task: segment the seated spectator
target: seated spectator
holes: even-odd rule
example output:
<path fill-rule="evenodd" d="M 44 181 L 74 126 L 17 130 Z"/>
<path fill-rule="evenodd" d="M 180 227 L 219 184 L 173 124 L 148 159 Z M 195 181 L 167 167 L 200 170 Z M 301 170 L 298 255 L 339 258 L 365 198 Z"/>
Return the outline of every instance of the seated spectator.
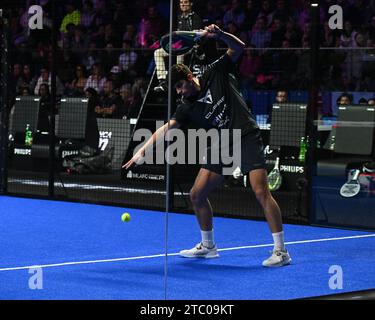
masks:
<path fill-rule="evenodd" d="M 74 27 L 74 34 L 72 38 L 70 39 L 69 43 L 69 47 L 71 51 L 71 54 L 72 62 L 76 64 L 81 62 L 84 57 L 86 56 L 88 47 L 89 40 L 82 25 L 79 25 Z"/>
<path fill-rule="evenodd" d="M 36 79 L 31 72 L 30 66 L 28 65 L 24 65 L 23 67 L 21 76 L 18 79 L 16 86 L 16 90 L 17 94 L 21 94 L 21 90 L 27 89 L 30 93 L 33 92 L 34 88 L 36 84 Z"/>
<path fill-rule="evenodd" d="M 245 51 L 240 61 L 239 72 L 241 76 L 241 81 L 243 89 L 244 88 L 252 87 L 254 85 L 258 71 L 261 66 L 262 62 L 261 58 L 256 50 L 254 50 L 255 46 L 251 44 Z"/>
<path fill-rule="evenodd" d="M 130 83 L 123 85 L 120 89 L 121 105 L 122 103 L 121 110 L 122 108 L 124 114 L 123 118 L 128 119 L 126 118 L 137 117 L 138 108 L 140 105 L 140 101 L 133 95 L 132 91 L 132 87 Z"/>
<path fill-rule="evenodd" d="M 43 84 L 47 84 L 49 89 L 48 92 L 51 92 L 51 74 L 48 68 L 46 67 L 45 67 L 40 70 L 40 74 L 41 73 L 36 82 L 36 85 L 34 89 L 34 93 L 35 95 L 39 95 L 39 90 L 41 85 Z M 61 95 L 63 94 L 64 89 L 63 85 L 58 77 L 56 75 L 56 95 L 60 96 Z"/>
<path fill-rule="evenodd" d="M 359 99 L 358 104 L 361 105 L 368 105 L 368 103 L 367 99 L 366 99 L 362 97 L 362 98 Z"/>
<path fill-rule="evenodd" d="M 101 53 L 101 63 L 103 70 L 104 74 L 108 74 L 113 66 L 118 64 L 118 61 L 119 55 L 118 51 L 114 49 L 115 47 L 113 43 L 109 41 L 106 45 L 105 49 Z"/>
<path fill-rule="evenodd" d="M 266 20 L 265 16 L 257 19 L 256 23 L 250 35 L 250 43 L 254 45 L 258 48 L 263 48 L 269 46 L 269 45 L 271 41 L 271 32 L 267 30 Z"/>
<path fill-rule="evenodd" d="M 223 15 L 216 1 L 211 0 L 206 3 L 206 8 L 205 12 L 203 16 L 203 20 L 205 24 L 205 25 L 214 24 L 217 19 L 221 19 Z"/>
<path fill-rule="evenodd" d="M 94 8 L 93 2 L 90 0 L 85 0 L 83 4 L 83 8 L 81 16 L 81 24 L 90 32 L 92 32 L 96 27 L 96 22 L 97 14 Z"/>
<path fill-rule="evenodd" d="M 75 70 L 75 77 L 71 82 L 66 84 L 66 89 L 65 93 L 70 96 L 84 96 L 84 89 L 86 85 L 87 80 L 85 67 L 81 64 L 77 64 Z"/>
<path fill-rule="evenodd" d="M 288 92 L 285 90 L 278 90 L 276 94 L 275 101 L 277 103 L 287 103 L 288 101 Z"/>
<path fill-rule="evenodd" d="M 271 24 L 273 20 L 273 17 L 275 12 L 271 5 L 271 2 L 268 0 L 263 0 L 262 2 L 260 11 L 258 15 L 257 19 L 261 18 L 265 18 L 265 28 L 268 28 Z"/>
<path fill-rule="evenodd" d="M 356 37 L 357 32 L 354 30 L 352 25 L 350 21 L 345 21 L 344 24 L 344 29 L 340 38 L 340 46 L 341 48 L 350 47 L 356 47 L 355 37 Z"/>
<path fill-rule="evenodd" d="M 352 104 L 352 95 L 351 95 L 347 93 L 343 93 L 337 100 L 337 104 L 340 105 L 348 105 Z"/>
<path fill-rule="evenodd" d="M 246 17 L 245 20 L 243 27 L 243 30 L 251 30 L 253 27 L 256 21 L 258 14 L 257 5 L 257 1 L 255 0 L 247 0 L 246 5 L 244 11 Z"/>
<path fill-rule="evenodd" d="M 100 53 L 98 49 L 97 51 L 97 46 L 95 41 L 90 41 L 87 55 L 83 58 L 83 61 L 82 61 L 85 66 L 87 70 L 91 70 L 93 65 L 96 64 L 100 63 Z"/>
<path fill-rule="evenodd" d="M 113 89 L 116 94 L 119 94 L 120 87 L 122 86 L 122 82 L 123 82 L 122 78 L 122 74 L 121 69 L 119 66 L 113 66 L 108 76 L 108 80 L 110 80 L 111 81 L 113 85 Z"/>
<path fill-rule="evenodd" d="M 136 47 L 136 42 L 137 30 L 135 25 L 133 24 L 127 24 L 125 28 L 125 31 L 122 38 L 123 41 L 130 41 L 131 48 L 132 47 Z"/>
<path fill-rule="evenodd" d="M 279 18 L 275 18 L 271 25 L 271 27 L 269 31 L 271 31 L 271 37 L 270 46 L 276 48 L 280 48 L 282 45 L 284 38 L 284 37 L 286 30 L 283 22 Z"/>
<path fill-rule="evenodd" d="M 238 26 L 240 29 L 244 26 L 246 16 L 242 8 L 242 6 L 240 0 L 232 0 L 230 9 L 225 12 L 223 18 L 224 28 L 228 29 L 228 24 L 231 22 Z"/>
<path fill-rule="evenodd" d="M 95 63 L 92 67 L 91 75 L 88 77 L 84 90 L 85 90 L 90 87 L 94 89 L 100 94 L 103 90 L 104 84 L 106 80 L 106 78 L 103 74 L 101 64 L 97 63 Z"/>
<path fill-rule="evenodd" d="M 99 48 L 103 48 L 109 43 L 111 43 L 113 47 L 120 47 L 121 43 L 121 40 L 119 35 L 117 31 L 112 23 L 109 23 L 105 25 L 100 27 L 101 28 L 103 32 L 100 32 L 95 36 L 95 40 Z"/>
<path fill-rule="evenodd" d="M 114 93 L 113 89 L 113 85 L 111 81 L 106 80 L 104 84 L 102 96 L 101 94 L 100 99 L 100 106 L 96 106 L 95 109 L 96 117 L 101 118 L 114 118 L 121 119 L 124 115 L 124 110 L 120 107 L 122 107 L 121 103 L 121 99 L 118 95 Z"/>
<path fill-rule="evenodd" d="M 126 74 L 132 78 L 133 78 L 137 75 L 137 71 L 135 70 L 135 66 L 137 62 L 138 54 L 131 48 L 132 42 L 129 40 L 124 40 L 122 46 L 123 52 L 119 57 L 118 64 L 122 71 Z"/>

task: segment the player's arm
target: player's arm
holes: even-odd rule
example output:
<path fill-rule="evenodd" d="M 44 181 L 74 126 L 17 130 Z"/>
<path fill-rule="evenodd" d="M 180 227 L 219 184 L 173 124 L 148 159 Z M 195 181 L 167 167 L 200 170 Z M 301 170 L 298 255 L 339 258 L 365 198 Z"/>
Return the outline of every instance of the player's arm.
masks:
<path fill-rule="evenodd" d="M 145 153 L 145 150 L 152 147 L 156 144 L 163 140 L 167 131 L 172 129 L 177 128 L 180 126 L 178 122 L 174 119 L 171 119 L 168 126 L 168 122 L 161 127 L 155 131 L 148 141 L 141 147 L 127 163 L 122 166 L 122 168 L 128 169 L 138 162 L 137 161 L 144 157 Z"/>
<path fill-rule="evenodd" d="M 213 24 L 206 27 L 205 26 L 205 31 L 207 31 L 205 37 L 209 38 L 213 38 L 221 40 L 227 44 L 228 48 L 227 52 L 226 54 L 230 57 L 233 62 L 236 62 L 240 56 L 243 52 L 245 47 L 245 43 L 237 37 L 235 35 L 225 32 L 222 30 L 217 26 Z"/>

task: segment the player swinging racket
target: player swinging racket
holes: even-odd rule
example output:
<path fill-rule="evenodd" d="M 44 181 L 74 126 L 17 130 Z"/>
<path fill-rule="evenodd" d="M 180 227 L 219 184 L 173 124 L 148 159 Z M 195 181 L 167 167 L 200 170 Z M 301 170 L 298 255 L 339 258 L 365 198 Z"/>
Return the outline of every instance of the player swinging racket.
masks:
<path fill-rule="evenodd" d="M 249 180 L 256 197 L 263 209 L 274 240 L 274 248 L 270 257 L 262 263 L 267 267 L 275 267 L 289 264 L 291 259 L 284 245 L 284 238 L 280 208 L 270 193 L 268 186 L 266 169 L 260 130 L 247 108 L 246 103 L 232 82 L 230 73 L 235 63 L 244 50 L 244 43 L 233 35 L 222 31 L 215 25 L 206 26 L 204 36 L 224 41 L 228 47 L 226 53 L 208 67 L 200 79 L 194 77 L 188 67 L 182 64 L 174 65 L 170 73 L 172 85 L 182 98 L 182 102 L 178 107 L 170 122 L 159 128 L 145 144 L 123 167 L 128 169 L 144 157 L 146 148 L 150 147 L 163 138 L 168 129 L 176 128 L 193 123 L 199 127 L 207 130 L 213 128 L 220 129 L 241 129 L 241 171 L 245 174 L 249 173 Z M 201 231 L 202 241 L 193 248 L 181 251 L 179 255 L 189 258 L 211 258 L 218 257 L 218 251 L 214 241 L 213 226 L 213 212 L 208 197 L 209 193 L 224 181 L 223 170 L 224 164 L 213 164 L 207 160 L 207 164 L 203 164 L 190 191 L 190 197 Z"/>

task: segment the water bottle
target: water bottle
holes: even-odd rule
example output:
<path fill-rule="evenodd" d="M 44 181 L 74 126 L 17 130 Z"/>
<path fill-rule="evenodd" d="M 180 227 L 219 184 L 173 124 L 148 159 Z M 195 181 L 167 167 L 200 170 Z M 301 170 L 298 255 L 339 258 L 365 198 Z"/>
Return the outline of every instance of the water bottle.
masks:
<path fill-rule="evenodd" d="M 300 144 L 299 161 L 301 162 L 305 162 L 305 156 L 307 148 L 305 137 L 301 137 Z"/>
<path fill-rule="evenodd" d="M 32 132 L 29 124 L 26 125 L 25 134 L 25 145 L 27 146 L 31 146 L 32 144 L 33 137 L 32 136 Z"/>

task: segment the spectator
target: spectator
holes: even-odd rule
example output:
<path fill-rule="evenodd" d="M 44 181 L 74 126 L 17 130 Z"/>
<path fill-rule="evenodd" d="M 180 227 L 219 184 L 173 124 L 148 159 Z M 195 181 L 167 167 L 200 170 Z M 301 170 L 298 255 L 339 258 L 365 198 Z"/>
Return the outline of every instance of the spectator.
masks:
<path fill-rule="evenodd" d="M 274 13 L 275 13 L 271 5 L 271 2 L 268 0 L 263 0 L 260 11 L 258 15 L 257 20 L 260 18 L 265 18 L 264 23 L 265 21 L 265 28 L 268 28 L 271 24 L 273 20 Z"/>
<path fill-rule="evenodd" d="M 132 93 L 137 99 L 142 100 L 144 99 L 147 89 L 147 84 L 145 78 L 141 76 L 140 76 L 136 78 L 133 85 L 132 86 Z"/>
<path fill-rule="evenodd" d="M 216 1 L 208 1 L 206 5 L 206 9 L 204 14 L 203 17 L 204 24 L 207 25 L 215 23 L 216 20 L 222 18 L 222 13 Z"/>
<path fill-rule="evenodd" d="M 40 75 L 37 80 L 36 85 L 34 89 L 34 93 L 35 95 L 39 95 L 40 86 L 45 83 L 48 87 L 48 93 L 52 92 L 51 91 L 51 74 L 48 68 L 46 67 L 45 67 L 40 70 Z M 56 95 L 62 95 L 64 90 L 63 84 L 62 84 L 60 80 L 56 75 Z"/>
<path fill-rule="evenodd" d="M 96 22 L 97 14 L 94 8 L 93 2 L 90 0 L 85 0 L 83 4 L 83 8 L 81 18 L 81 24 L 90 32 L 92 32 L 96 27 Z"/>
<path fill-rule="evenodd" d="M 364 98 L 363 97 L 359 99 L 358 104 L 361 105 L 368 105 L 368 101 Z"/>
<path fill-rule="evenodd" d="M 100 100 L 101 101 L 100 106 L 95 106 L 95 112 L 97 117 L 108 118 L 114 118 L 121 119 L 124 115 L 124 110 L 122 109 L 121 98 L 113 92 L 113 86 L 112 81 L 106 80 L 104 84 L 103 90 L 103 94 L 101 95 Z"/>
<path fill-rule="evenodd" d="M 268 47 L 271 41 L 271 34 L 272 33 L 267 30 L 266 21 L 267 21 L 266 17 L 262 17 L 258 18 L 250 37 L 251 39 L 251 44 L 255 45 L 255 47 L 260 48 Z"/>
<path fill-rule="evenodd" d="M 83 63 L 85 66 L 87 70 L 91 70 L 94 64 L 96 64 L 100 63 L 100 53 L 98 49 L 95 41 L 91 41 L 89 44 L 88 52 L 86 57 L 83 58 Z"/>
<path fill-rule="evenodd" d="M 75 70 L 75 78 L 69 83 L 67 83 L 66 88 L 66 94 L 72 96 L 84 96 L 84 89 L 86 85 L 87 80 L 85 67 L 81 64 L 77 64 Z"/>
<path fill-rule="evenodd" d="M 132 47 L 136 47 L 136 39 L 137 33 L 136 26 L 133 24 L 127 24 L 125 28 L 125 31 L 123 35 L 123 41 L 130 41 L 131 48 Z"/>
<path fill-rule="evenodd" d="M 135 77 L 137 74 L 135 67 L 137 60 L 138 56 L 136 52 L 131 48 L 132 42 L 129 40 L 124 40 L 122 45 L 123 53 L 120 55 L 118 63 L 121 69 L 121 70 L 125 72 L 133 77 Z"/>
<path fill-rule="evenodd" d="M 22 65 L 19 63 L 15 63 L 13 66 L 13 68 L 11 76 L 11 80 L 10 82 L 12 95 L 18 94 L 17 93 L 17 84 L 22 75 Z"/>
<path fill-rule="evenodd" d="M 27 87 L 22 87 L 19 93 L 19 94 L 23 96 L 28 96 L 32 95 L 32 91 Z"/>
<path fill-rule="evenodd" d="M 232 0 L 230 10 L 226 11 L 223 18 L 224 28 L 228 28 L 228 24 L 231 22 L 238 26 L 240 29 L 244 26 L 246 16 L 241 4 L 240 0 Z"/>
<path fill-rule="evenodd" d="M 261 58 L 253 45 L 250 45 L 245 51 L 240 61 L 239 72 L 241 76 L 241 81 L 243 89 L 244 88 L 252 87 L 254 85 L 259 68 L 260 69 L 262 62 Z"/>
<path fill-rule="evenodd" d="M 103 48 L 109 43 L 111 43 L 116 48 L 120 46 L 121 42 L 120 43 L 120 38 L 117 31 L 112 23 L 109 23 L 105 25 L 100 27 L 101 31 L 96 35 L 95 34 L 95 39 L 99 48 Z"/>
<path fill-rule="evenodd" d="M 147 11 L 147 16 L 142 18 L 139 25 L 137 37 L 137 42 L 138 40 L 140 46 L 144 48 L 149 46 L 153 43 L 159 39 L 166 30 L 164 21 L 159 14 L 155 6 L 150 6 Z M 183 1 L 185 0 L 180 0 Z"/>
<path fill-rule="evenodd" d="M 277 19 L 285 23 L 291 16 L 295 16 L 294 15 L 290 13 L 290 9 L 288 6 L 287 1 L 283 0 L 277 0 L 276 3 L 276 10 L 274 11 L 273 20 Z"/>
<path fill-rule="evenodd" d="M 17 94 L 20 94 L 23 89 L 27 89 L 30 93 L 34 91 L 33 90 L 36 84 L 36 79 L 33 75 L 32 73 L 29 65 L 24 65 L 23 67 L 23 71 L 17 82 L 16 89 Z"/>
<path fill-rule="evenodd" d="M 179 8 L 180 12 L 178 16 L 178 30 L 187 31 L 198 30 L 202 28 L 203 24 L 202 20 L 192 9 L 192 4 L 191 0 L 180 0 L 179 4 Z M 168 57 L 168 53 L 161 48 L 154 51 L 154 57 L 156 68 L 156 73 L 159 83 L 154 89 L 155 91 L 160 92 L 166 91 L 166 79 L 167 73 L 164 58 Z M 184 63 L 184 55 L 178 55 L 177 58 L 177 63 Z"/>
<path fill-rule="evenodd" d="M 127 8 L 125 7 L 125 3 L 129 3 L 122 0 L 117 0 L 115 5 L 116 7 L 114 11 L 114 13 L 113 20 L 115 25 L 118 30 L 124 30 L 127 24 L 129 23 L 133 23 L 134 21 L 133 15 L 132 15 L 128 13 L 132 11 L 132 8 Z"/>
<path fill-rule="evenodd" d="M 284 37 L 286 30 L 284 24 L 281 19 L 277 18 L 275 18 L 272 24 L 270 29 L 271 33 L 270 47 L 277 48 L 281 47 L 284 39 Z"/>
<path fill-rule="evenodd" d="M 138 102 L 136 98 L 132 93 L 132 87 L 130 83 L 129 83 L 122 85 L 120 89 L 121 105 L 121 110 L 122 108 L 124 114 L 123 118 L 127 119 L 125 118 L 137 117 L 137 115 L 139 104 L 139 100 Z"/>
<path fill-rule="evenodd" d="M 284 36 L 286 40 L 288 40 L 291 46 L 294 47 L 300 47 L 301 45 L 301 33 L 295 21 L 291 18 L 290 18 L 287 23 L 286 26 L 286 31 Z"/>
<path fill-rule="evenodd" d="M 69 47 L 71 51 L 71 56 L 74 64 L 80 63 L 85 55 L 87 54 L 88 44 L 89 40 L 87 36 L 85 34 L 85 30 L 83 26 L 79 25 L 74 27 L 74 36 L 70 39 L 69 43 Z"/>
<path fill-rule="evenodd" d="M 107 79 L 103 76 L 102 69 L 101 65 L 99 63 L 95 63 L 92 67 L 91 75 L 88 77 L 84 90 L 88 88 L 92 88 L 96 90 L 99 94 L 103 91 L 104 84 L 106 80 Z"/>
<path fill-rule="evenodd" d="M 61 33 L 66 33 L 67 31 L 67 26 L 68 24 L 72 24 L 77 25 L 81 23 L 81 14 L 79 10 L 77 9 L 74 1 L 70 0 L 71 1 L 66 2 L 65 7 L 67 13 L 64 17 L 61 24 L 60 29 Z"/>
<path fill-rule="evenodd" d="M 342 34 L 340 38 L 340 47 L 343 48 L 350 47 L 354 47 L 356 46 L 355 39 L 357 32 L 354 30 L 352 25 L 350 21 L 345 21 L 344 24 L 344 29 Z"/>
<path fill-rule="evenodd" d="M 120 88 L 122 84 L 121 69 L 118 65 L 112 67 L 109 75 L 109 79 L 112 83 L 114 92 L 117 94 L 119 93 Z"/>
<path fill-rule="evenodd" d="M 101 58 L 101 64 L 103 68 L 103 70 L 105 74 L 109 73 L 111 69 L 113 66 L 118 64 L 119 55 L 118 51 L 114 49 L 115 47 L 113 43 L 109 41 L 106 45 L 106 46 L 104 51 L 102 51 Z"/>
<path fill-rule="evenodd" d="M 348 105 L 352 104 L 352 97 L 351 95 L 347 93 L 343 93 L 337 100 L 338 105 Z"/>
<path fill-rule="evenodd" d="M 278 90 L 276 94 L 275 101 L 277 103 L 287 103 L 288 101 L 288 92 L 285 90 Z"/>
<path fill-rule="evenodd" d="M 256 21 L 258 14 L 258 9 L 256 6 L 256 0 L 247 0 L 246 5 L 244 10 L 245 16 L 245 21 L 243 27 L 244 30 L 251 30 L 253 27 Z"/>

